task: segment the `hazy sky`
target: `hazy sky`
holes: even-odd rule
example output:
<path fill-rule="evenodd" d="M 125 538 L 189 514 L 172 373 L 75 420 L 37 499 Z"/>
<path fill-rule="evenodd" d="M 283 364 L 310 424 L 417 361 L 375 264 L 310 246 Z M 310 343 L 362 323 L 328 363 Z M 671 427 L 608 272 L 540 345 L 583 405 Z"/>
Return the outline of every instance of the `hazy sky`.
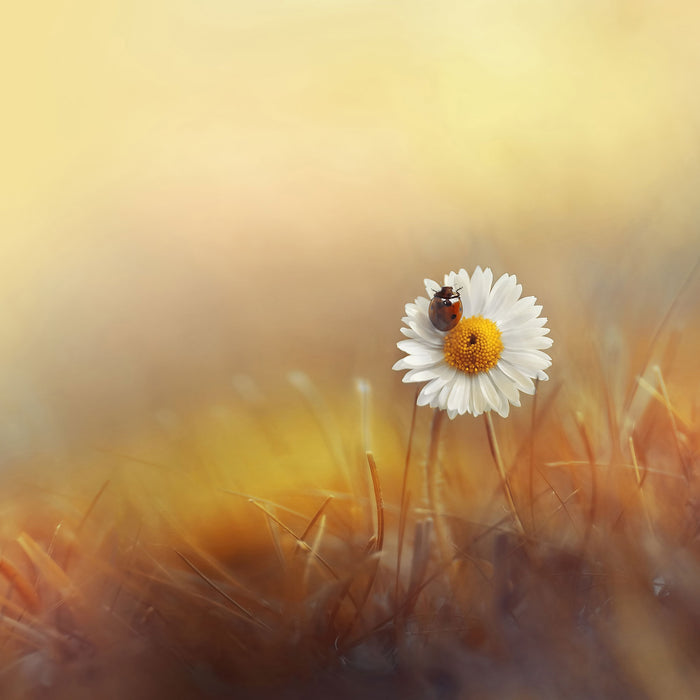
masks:
<path fill-rule="evenodd" d="M 530 2 L 210 2 L 16 2 L 0 30 L 3 101 L 0 136 L 0 291 L 4 321 L 0 334 L 0 400 L 5 450 L 21 452 L 51 435 L 111 428 L 157 410 L 223 394 L 237 372 L 276 377 L 295 365 L 349 382 L 356 374 L 388 376 L 403 304 L 421 292 L 421 280 L 462 266 L 491 265 L 497 273 L 514 272 L 548 308 L 563 337 L 607 294 L 625 307 L 620 318 L 657 317 L 700 252 L 698 241 L 700 10 L 695 2 L 569 0 Z"/>

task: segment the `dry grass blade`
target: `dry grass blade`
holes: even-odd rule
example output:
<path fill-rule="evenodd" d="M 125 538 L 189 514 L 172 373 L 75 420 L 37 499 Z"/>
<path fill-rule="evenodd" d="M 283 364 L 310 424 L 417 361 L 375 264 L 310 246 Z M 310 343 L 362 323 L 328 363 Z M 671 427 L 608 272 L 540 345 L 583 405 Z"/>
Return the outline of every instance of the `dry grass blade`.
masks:
<path fill-rule="evenodd" d="M 111 480 L 107 479 L 101 486 L 90 502 L 75 530 L 76 535 L 80 533 L 88 519 L 93 512 L 97 504 L 109 485 Z M 67 570 L 74 554 L 75 544 L 75 538 L 71 536 L 71 540 L 65 555 L 63 568 Z"/>
<path fill-rule="evenodd" d="M 694 278 L 700 269 L 700 256 L 696 261 L 673 298 L 652 336 L 649 342 L 638 371 L 637 370 L 636 375 L 640 380 L 647 368 L 651 360 L 655 348 L 661 337 L 664 330 L 678 305 L 679 301 L 690 286 Z M 636 390 L 636 383 L 631 385 L 623 406 L 623 415 L 627 415 L 634 398 Z"/>
<path fill-rule="evenodd" d="M 416 406 L 421 390 L 416 388 L 409 427 L 395 411 L 397 396 L 387 396 L 370 422 L 369 383 L 360 382 L 360 431 L 354 395 L 332 395 L 338 406 L 323 403 L 307 378 L 298 379 L 317 420 L 284 400 L 272 403 L 271 415 L 248 416 L 250 406 L 211 406 L 217 432 L 208 426 L 208 407 L 193 408 L 192 434 L 184 420 L 144 447 L 144 464 L 173 463 L 172 469 L 117 468 L 110 458 L 88 484 L 75 478 L 75 490 L 22 484 L 22 495 L 42 508 L 6 525 L 7 541 L 0 562 L 0 677 L 2 699 L 7 678 L 22 690 L 39 663 L 56 682 L 40 692 L 58 700 L 73 700 L 76 685 L 96 682 L 93 697 L 121 696 L 176 697 L 367 697 L 519 697 L 647 697 L 653 655 L 646 655 L 641 675 L 628 650 L 669 644 L 662 661 L 676 678 L 700 659 L 697 538 L 700 531 L 700 502 L 689 476 L 697 467 L 698 433 L 693 371 L 665 359 L 673 373 L 638 379 L 633 414 L 620 413 L 617 400 L 634 377 L 613 374 L 630 363 L 616 353 L 596 372 L 594 359 L 606 330 L 592 325 L 591 346 L 576 344 L 588 364 L 543 387 L 505 422 L 492 413 L 479 420 Z M 616 614 L 629 591 L 636 595 L 627 620 Z M 142 673 L 125 692 L 120 667 Z M 347 489 L 336 470 L 340 462 L 351 471 Z M 679 359 L 689 354 L 680 341 L 668 344 Z M 273 426 L 281 435 L 276 448 L 266 444 Z M 159 692 L 172 677 L 183 686 Z M 334 415 L 350 417 L 350 425 L 334 424 Z M 582 673 L 581 659 L 601 673 Z M 21 510 L 12 503 L 5 506 L 10 518 Z M 635 363 L 644 348 L 630 347 Z M 647 617 L 659 620 L 659 625 L 641 624 Z"/>
<path fill-rule="evenodd" d="M 324 568 L 330 573 L 333 578 L 340 581 L 340 577 L 330 564 L 317 552 L 312 552 L 308 543 L 298 537 L 294 531 L 255 500 L 249 501 L 262 511 L 266 516 L 283 530 L 293 537 L 299 547 L 303 550 L 311 553 L 314 558 L 319 561 Z"/>
<path fill-rule="evenodd" d="M 411 458 L 415 428 L 417 409 L 417 399 L 421 388 L 417 387 L 412 407 L 412 413 L 405 459 L 401 485 L 401 492 L 399 510 L 399 520 L 397 536 L 397 556 L 395 586 L 395 599 L 398 605 L 400 579 L 406 521 L 410 500 L 410 493 L 408 490 L 408 476 Z"/>
<path fill-rule="evenodd" d="M 428 451 L 425 468 L 425 476 L 428 506 L 433 519 L 437 543 L 441 556 L 445 559 L 449 558 L 451 553 L 449 538 L 443 516 L 443 508 L 440 493 L 440 478 L 439 449 L 441 428 L 444 421 L 445 412 L 439 409 L 434 409 L 430 433 Z"/>
<path fill-rule="evenodd" d="M 595 467 L 596 463 L 594 452 L 582 412 L 576 412 L 576 423 L 587 455 L 590 475 L 590 487 L 591 493 L 587 520 L 586 539 L 595 522 L 597 509 L 598 493 L 598 485 Z"/>
<path fill-rule="evenodd" d="M 380 552 L 383 548 L 384 538 L 384 506 L 381 486 L 374 456 L 370 451 L 366 455 L 369 466 L 373 488 L 376 507 L 376 541 L 375 550 Z"/>
<path fill-rule="evenodd" d="M 11 628 L 23 638 L 25 642 L 36 648 L 43 648 L 54 635 L 44 633 L 44 631 L 28 625 L 20 620 L 16 620 L 0 613 L 0 619 L 3 624 Z"/>
<path fill-rule="evenodd" d="M 643 486 L 648 473 L 646 469 L 643 474 L 640 471 L 633 439 L 631 435 L 628 440 L 629 449 L 635 470 L 635 474 L 637 482 L 640 500 L 647 525 L 651 533 L 653 533 L 654 529 L 646 496 Z"/>
<path fill-rule="evenodd" d="M 222 492 L 231 495 L 237 496 L 249 502 L 254 502 L 263 505 L 269 506 L 305 521 L 308 517 L 303 513 L 293 509 L 275 501 L 255 496 L 253 494 L 241 492 L 228 489 L 222 489 Z"/>
<path fill-rule="evenodd" d="M 26 533 L 23 533 L 18 536 L 17 541 L 37 569 L 38 573 L 43 577 L 47 584 L 55 590 L 63 597 L 67 599 L 74 598 L 78 595 L 78 591 L 72 580 L 58 564 Z"/>
<path fill-rule="evenodd" d="M 27 608 L 32 614 L 40 611 L 41 603 L 39 596 L 34 587 L 22 573 L 10 562 L 5 558 L 0 558 L 0 574 L 8 580 L 24 602 Z"/>
<path fill-rule="evenodd" d="M 193 563 L 179 551 L 174 550 L 177 555 L 182 559 L 185 564 L 195 572 L 199 577 L 228 602 L 239 612 L 246 618 L 262 629 L 270 630 L 269 626 L 244 607 L 223 590 L 219 585 L 207 576 Z"/>
<path fill-rule="evenodd" d="M 688 429 L 688 424 L 680 413 L 667 401 L 665 396 L 655 388 L 643 377 L 639 377 L 637 381 L 638 385 L 665 407 L 668 411 L 672 413 L 676 421 L 680 423 L 685 429 Z"/>
<path fill-rule="evenodd" d="M 634 462 L 630 464 L 624 463 L 610 465 L 597 462 L 592 464 L 587 460 L 567 460 L 563 461 L 545 462 L 543 466 L 553 468 L 591 466 L 597 469 L 607 469 L 611 467 L 622 469 L 635 470 Z M 642 476 L 643 480 L 645 474 L 661 476 L 676 480 L 684 480 L 684 476 L 681 474 L 670 472 L 664 470 L 646 467 Z"/>
<path fill-rule="evenodd" d="M 675 413 L 672 409 L 672 405 L 660 367 L 655 366 L 654 371 L 657 377 L 663 398 L 663 402 L 667 410 L 669 418 L 672 433 L 677 451 L 678 457 L 684 478 L 686 482 L 690 483 L 692 475 L 690 468 L 685 458 L 676 421 Z"/>
<path fill-rule="evenodd" d="M 430 540 L 433 527 L 433 521 L 430 519 L 415 523 L 414 545 L 407 596 L 410 599 L 415 600 L 415 595 L 425 577 L 431 553 Z"/>
<path fill-rule="evenodd" d="M 377 552 L 370 555 L 367 561 L 370 570 L 366 572 L 368 578 L 364 583 L 362 593 L 359 597 L 355 596 L 355 613 L 350 623 L 344 632 L 338 636 L 338 646 L 341 647 L 357 625 L 361 624 L 363 611 L 375 582 L 380 560 Z"/>
<path fill-rule="evenodd" d="M 491 411 L 486 411 L 484 415 L 489 445 L 493 459 L 494 459 L 508 505 L 515 522 L 518 530 L 521 534 L 525 534 L 525 530 L 513 497 L 512 491 L 495 433 Z"/>
<path fill-rule="evenodd" d="M 319 520 L 324 513 L 326 508 L 334 498 L 334 495 L 329 495 L 318 509 L 307 525 L 302 534 L 300 538 L 302 541 L 306 541 L 308 536 L 310 532 Z"/>
<path fill-rule="evenodd" d="M 307 592 L 311 573 L 312 563 L 317 555 L 325 533 L 326 525 L 326 518 L 325 514 L 320 516 L 319 526 L 315 537 L 308 551 L 310 556 L 307 557 L 302 580 L 302 590 Z M 314 522 L 317 520 L 315 517 Z"/>

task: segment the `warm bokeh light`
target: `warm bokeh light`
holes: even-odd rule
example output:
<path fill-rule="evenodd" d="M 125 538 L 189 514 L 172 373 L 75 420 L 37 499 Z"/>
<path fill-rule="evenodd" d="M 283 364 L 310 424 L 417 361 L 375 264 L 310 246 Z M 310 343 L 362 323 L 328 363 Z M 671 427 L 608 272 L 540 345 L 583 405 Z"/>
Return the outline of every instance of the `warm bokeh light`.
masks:
<path fill-rule="evenodd" d="M 420 292 L 419 279 L 457 267 L 483 264 L 524 277 L 562 329 L 607 297 L 617 298 L 626 315 L 656 324 L 699 251 L 696 206 L 700 105 L 693 82 L 700 66 L 697 5 L 691 2 L 567 2 L 555 3 L 406 3 L 393 7 L 364 3 L 78 3 L 13 7 L 3 30 L 2 245 L 0 285 L 5 319 L 1 340 L 4 450 L 22 452 L 94 429 L 101 437 L 145 415 L 228 393 L 232 375 L 250 372 L 278 380 L 290 366 L 317 370 L 322 381 L 386 373 L 402 301 Z"/>
<path fill-rule="evenodd" d="M 582 511 L 595 482 L 593 458 L 625 466 L 601 486 L 600 512 L 587 514 L 592 532 L 640 485 L 632 479 L 627 440 L 639 437 L 640 461 L 675 470 L 677 454 L 697 454 L 700 185 L 700 6 L 691 0 L 597 0 L 341 2 L 81 1 L 19 4 L 5 11 L 0 32 L 0 155 L 0 465 L 4 498 L 1 534 L 11 556 L 58 590 L 64 582 L 54 567 L 71 532 L 87 553 L 69 572 L 101 601 L 114 581 L 111 560 L 132 562 L 131 545 L 179 576 L 184 566 L 169 545 L 253 567 L 257 551 L 285 560 L 273 526 L 246 499 L 284 494 L 297 525 L 334 489 L 324 543 L 354 548 L 356 532 L 372 525 L 371 493 L 364 448 L 374 448 L 385 492 L 388 526 L 395 529 L 414 392 L 392 370 L 404 304 L 424 292 L 422 279 L 478 265 L 513 274 L 543 306 L 553 338 L 551 380 L 537 395 L 538 424 L 530 397 L 498 428 L 505 460 L 521 469 L 513 479 L 519 499 L 532 488 L 533 463 Z M 447 507 L 483 524 L 502 514 L 501 493 L 480 422 L 466 421 L 443 428 Z M 682 519 L 694 504 L 676 473 L 634 511 L 635 527 L 651 512 L 681 541 Z M 644 591 L 630 587 L 625 630 L 656 630 L 644 615 Z M 431 415 L 418 411 L 415 465 L 425 457 Z M 158 577 L 129 590 L 139 617 Z M 573 532 L 561 506 L 546 534 L 564 539 Z M 653 685 L 641 644 L 628 668 Z M 452 524 L 468 543 L 475 523 Z M 424 490 L 416 468 L 412 508 Z M 0 583 L 12 573 L 0 557 Z M 625 549 L 631 571 L 644 567 Z M 537 500 L 538 518 L 553 504 Z M 522 474 L 529 450 L 530 485 Z M 682 658 L 669 646 L 669 665 Z M 27 590 L 23 604 L 39 606 Z"/>

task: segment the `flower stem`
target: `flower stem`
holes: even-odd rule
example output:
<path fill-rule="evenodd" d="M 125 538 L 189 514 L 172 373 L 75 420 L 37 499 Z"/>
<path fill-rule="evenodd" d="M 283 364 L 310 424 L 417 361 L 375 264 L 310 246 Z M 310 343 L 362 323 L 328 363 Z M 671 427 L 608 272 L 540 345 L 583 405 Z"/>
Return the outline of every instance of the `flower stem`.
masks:
<path fill-rule="evenodd" d="M 441 513 L 443 509 L 439 494 L 439 475 L 438 454 L 439 440 L 444 414 L 444 410 L 435 408 L 432 420 L 428 453 L 426 464 L 426 485 L 428 504 L 434 518 L 436 538 L 441 555 L 446 561 L 450 556 L 450 549 L 448 545 L 448 539 Z"/>
<path fill-rule="evenodd" d="M 486 411 L 484 414 L 487 433 L 490 449 L 499 474 L 507 502 L 515 521 L 517 528 L 521 534 L 525 534 L 524 527 L 516 508 L 511 489 L 497 441 L 490 411 Z"/>
<path fill-rule="evenodd" d="M 417 400 L 420 389 L 416 389 L 415 398 L 413 402 L 413 406 L 412 415 L 402 481 L 399 519 L 397 553 L 395 592 L 395 598 L 398 606 L 400 576 L 402 560 L 404 535 L 405 536 L 406 520 L 410 496 L 408 489 L 408 477 L 412 451 L 416 420 L 417 410 Z"/>

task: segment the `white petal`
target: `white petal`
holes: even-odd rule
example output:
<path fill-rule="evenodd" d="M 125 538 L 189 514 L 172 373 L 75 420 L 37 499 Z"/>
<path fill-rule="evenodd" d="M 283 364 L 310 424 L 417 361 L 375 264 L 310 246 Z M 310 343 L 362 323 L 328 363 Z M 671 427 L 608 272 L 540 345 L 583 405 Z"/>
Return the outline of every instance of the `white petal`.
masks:
<path fill-rule="evenodd" d="M 416 405 L 421 406 L 430 405 L 433 395 L 426 392 L 426 387 L 423 387 L 420 392 L 416 400 Z"/>
<path fill-rule="evenodd" d="M 451 383 L 457 371 L 457 370 L 444 364 L 441 364 L 427 370 L 433 373 L 431 380 L 434 388 L 430 392 L 435 393 L 443 386 L 448 383 Z M 416 372 L 420 370 L 412 370 Z"/>
<path fill-rule="evenodd" d="M 468 272 L 464 268 L 460 268 L 460 270 L 455 273 L 455 282 L 456 284 L 468 286 L 470 278 Z"/>
<path fill-rule="evenodd" d="M 491 286 L 493 276 L 490 267 L 483 271 L 478 265 L 471 279 L 471 311 L 470 315 L 483 315 L 486 302 Z"/>
<path fill-rule="evenodd" d="M 439 356 L 441 353 L 421 340 L 416 340 L 408 339 L 397 342 L 397 347 L 401 350 L 406 353 L 415 355 L 430 354 L 432 353 Z"/>
<path fill-rule="evenodd" d="M 504 418 L 508 416 L 510 408 L 510 405 L 506 400 L 501 407 L 501 409 L 497 411 L 500 416 Z"/>
<path fill-rule="evenodd" d="M 462 268 L 457 274 L 455 281 L 455 283 L 460 291 L 461 300 L 463 305 L 463 317 L 468 318 L 475 314 L 473 314 L 472 305 L 471 282 L 468 273 Z"/>
<path fill-rule="evenodd" d="M 520 332 L 516 330 L 512 330 L 506 333 L 504 331 L 501 335 L 501 339 L 505 348 L 511 350 L 541 350 L 549 348 L 553 343 L 552 339 L 544 336 L 539 333 Z"/>
<path fill-rule="evenodd" d="M 422 389 L 417 400 L 417 405 L 421 406 L 428 405 L 432 407 L 436 407 L 436 401 L 441 389 L 443 388 L 444 384 L 431 382 Z"/>
<path fill-rule="evenodd" d="M 489 374 L 496 387 L 506 398 L 509 402 L 516 406 L 520 406 L 519 397 L 519 393 L 517 385 L 506 375 L 504 373 L 498 364 L 497 366 L 490 370 Z"/>
<path fill-rule="evenodd" d="M 516 284 L 516 277 L 504 274 L 495 283 L 490 293 L 484 308 L 483 315 L 498 323 L 507 312 L 515 303 L 520 295 L 522 290 L 521 286 Z"/>
<path fill-rule="evenodd" d="M 473 376 L 472 395 L 472 411 L 473 415 L 477 416 L 484 412 L 488 407 L 486 398 L 481 386 L 481 382 L 480 375 L 478 374 Z"/>
<path fill-rule="evenodd" d="M 440 291 L 442 286 L 432 279 L 426 278 L 424 281 L 425 288 L 429 299 L 432 299 L 436 292 Z"/>
<path fill-rule="evenodd" d="M 530 348 L 538 350 L 544 350 L 550 348 L 553 344 L 553 340 L 548 337 L 541 337 L 532 340 L 528 344 Z"/>
<path fill-rule="evenodd" d="M 479 385 L 487 401 L 489 409 L 497 410 L 500 406 L 504 397 L 500 394 L 491 380 L 488 373 L 481 373 L 478 375 L 479 379 Z"/>
<path fill-rule="evenodd" d="M 468 375 L 470 390 L 468 409 L 469 413 L 475 416 L 480 414 L 481 410 L 477 410 L 477 405 L 481 406 L 478 398 L 480 394 L 479 388 L 474 375 Z"/>
<path fill-rule="evenodd" d="M 404 383 L 415 382 L 428 381 L 442 376 L 439 370 L 441 368 L 439 365 L 435 367 L 416 369 L 411 369 L 403 376 L 402 380 Z"/>
<path fill-rule="evenodd" d="M 501 330 L 524 329 L 544 329 L 542 328 L 548 319 L 545 317 L 537 317 L 530 315 L 528 316 L 524 315 L 520 317 L 516 316 L 506 318 L 501 318 L 497 324 Z M 533 314 L 530 310 L 529 314 Z"/>
<path fill-rule="evenodd" d="M 469 411 L 470 399 L 472 384 L 469 375 L 462 373 L 456 378 L 462 385 L 462 391 L 461 402 L 459 408 L 459 413 L 463 415 Z"/>
<path fill-rule="evenodd" d="M 415 303 L 407 303 L 404 307 L 404 311 L 407 317 L 410 318 L 412 317 L 417 313 L 418 309 Z"/>
<path fill-rule="evenodd" d="M 511 379 L 516 385 L 520 391 L 529 394 L 533 394 L 535 388 L 531 377 L 526 374 L 506 360 L 501 358 L 497 365 L 505 375 Z"/>
<path fill-rule="evenodd" d="M 535 304 L 535 297 L 525 297 L 520 299 L 508 310 L 504 311 L 502 321 L 503 324 L 519 325 L 532 320 L 540 314 L 542 307 Z"/>
<path fill-rule="evenodd" d="M 437 366 L 443 360 L 431 360 L 430 357 L 423 355 L 419 356 L 413 355 L 407 355 L 396 362 L 392 367 L 392 369 L 399 370 L 406 369 L 425 368 Z"/>
<path fill-rule="evenodd" d="M 442 353 L 438 351 L 436 352 L 431 351 L 431 353 L 418 355 L 409 355 L 402 359 L 404 364 L 402 368 L 410 369 L 411 368 L 423 368 L 435 365 L 443 361 Z M 545 367 L 541 367 L 543 370 Z"/>
<path fill-rule="evenodd" d="M 431 406 L 440 408 L 445 409 L 447 405 L 447 401 L 452 384 L 447 382 L 442 388 L 437 396 L 431 404 Z"/>
<path fill-rule="evenodd" d="M 500 416 L 504 417 L 508 415 L 510 403 L 506 394 L 501 389 L 495 378 L 493 370 L 483 375 L 485 380 L 484 384 L 490 386 L 495 393 L 495 400 L 492 399 L 492 410 L 495 410 Z M 507 378 L 503 375 L 505 381 L 508 382 Z"/>
<path fill-rule="evenodd" d="M 497 413 L 503 417 L 507 416 L 509 409 L 510 403 L 506 396 L 501 392 L 495 384 L 492 376 L 488 375 L 490 383 L 494 385 L 494 389 L 497 393 L 498 399 L 498 405 L 496 408 Z"/>
<path fill-rule="evenodd" d="M 450 411 L 458 411 L 462 400 L 463 393 L 461 381 L 457 380 L 452 382 L 450 392 L 447 401 L 447 409 Z"/>
<path fill-rule="evenodd" d="M 405 313 L 409 318 L 413 318 L 417 316 L 427 316 L 430 301 L 424 297 L 418 296 L 413 303 L 409 303 L 405 305 Z"/>
<path fill-rule="evenodd" d="M 501 355 L 501 359 L 507 361 L 533 377 L 538 370 L 543 370 L 551 366 L 551 358 L 544 353 L 538 350 L 524 350 L 522 349 L 512 350 L 505 348 Z"/>
<path fill-rule="evenodd" d="M 444 340 L 444 334 L 437 330 L 427 319 L 418 318 L 415 320 L 411 320 L 408 325 L 418 338 L 432 346 L 438 347 L 436 346 L 442 347 Z"/>
<path fill-rule="evenodd" d="M 502 339 L 504 343 L 514 341 L 526 342 L 530 339 L 535 339 L 544 337 L 549 333 L 549 329 L 530 325 L 514 326 L 509 324 L 507 327 L 500 327 Z"/>
<path fill-rule="evenodd" d="M 417 401 L 417 405 L 426 405 L 431 403 L 436 397 L 445 385 L 447 383 L 445 378 L 441 376 L 436 376 L 421 389 Z"/>

